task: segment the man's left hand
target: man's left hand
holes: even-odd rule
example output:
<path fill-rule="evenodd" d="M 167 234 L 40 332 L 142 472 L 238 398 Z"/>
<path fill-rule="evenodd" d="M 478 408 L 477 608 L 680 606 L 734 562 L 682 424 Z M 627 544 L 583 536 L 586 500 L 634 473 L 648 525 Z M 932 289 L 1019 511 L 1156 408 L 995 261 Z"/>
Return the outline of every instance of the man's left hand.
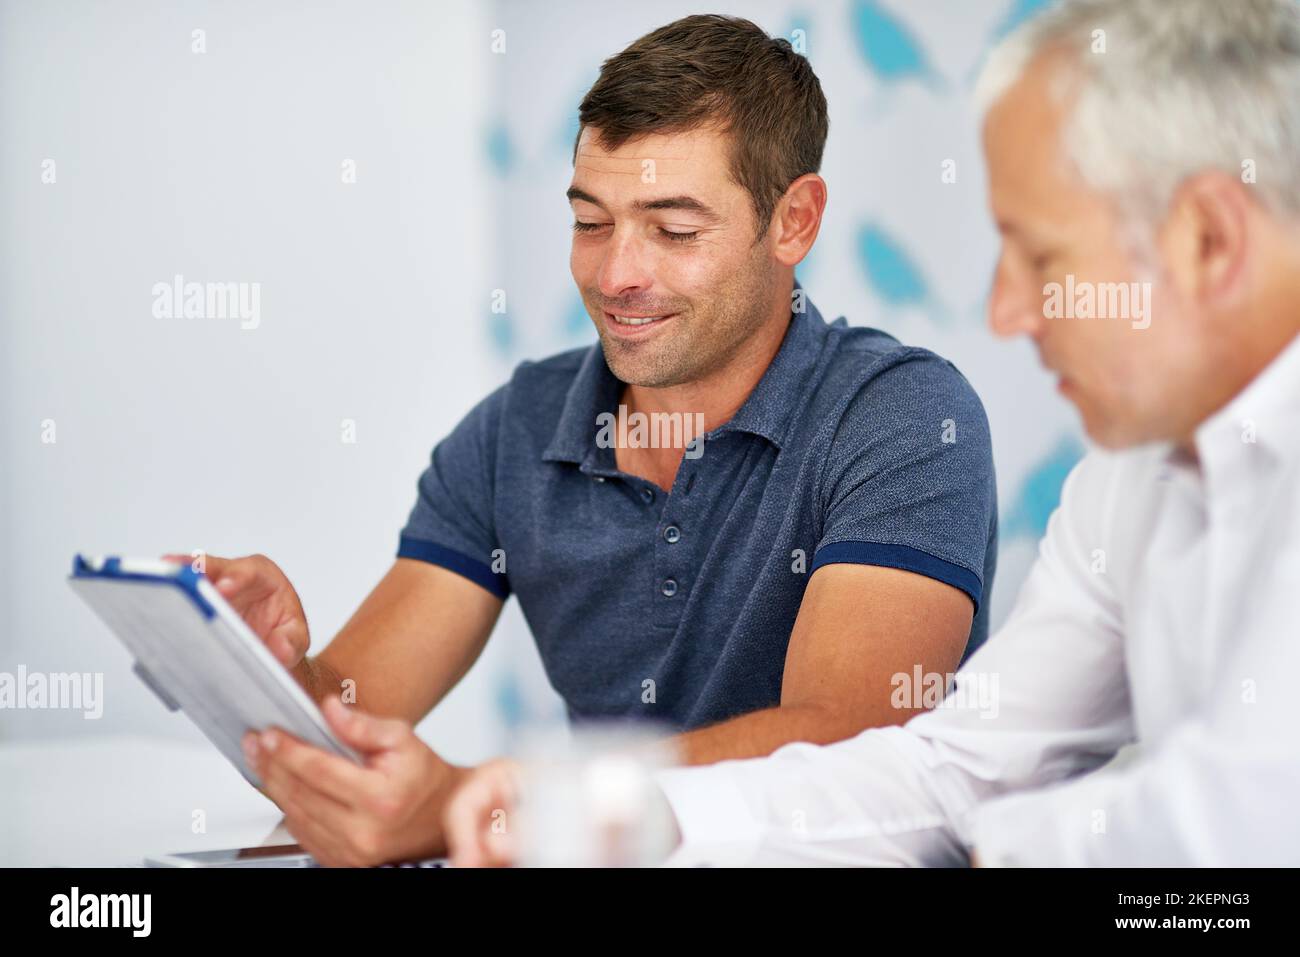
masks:
<path fill-rule="evenodd" d="M 339 739 L 363 756 L 364 766 L 313 747 L 278 729 L 246 733 L 243 742 L 246 756 L 262 781 L 262 791 L 284 811 L 286 827 L 303 849 L 324 866 L 370 866 L 443 854 L 447 848 L 441 820 L 447 798 L 470 769 L 449 765 L 422 742 L 407 721 L 375 717 L 349 708 L 332 696 L 323 702 L 324 715 Z"/>

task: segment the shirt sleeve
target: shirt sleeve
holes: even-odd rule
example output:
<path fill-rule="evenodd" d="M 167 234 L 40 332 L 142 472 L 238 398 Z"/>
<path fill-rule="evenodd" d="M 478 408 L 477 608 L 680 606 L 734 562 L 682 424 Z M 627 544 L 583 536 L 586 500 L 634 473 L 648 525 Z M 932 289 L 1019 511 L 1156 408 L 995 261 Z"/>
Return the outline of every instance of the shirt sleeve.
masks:
<path fill-rule="evenodd" d="M 430 463 L 418 480 L 416 501 L 400 537 L 397 556 L 431 563 L 445 568 L 476 583 L 504 600 L 511 593 L 506 573 L 496 571 L 499 545 L 494 520 L 495 465 L 498 434 L 508 386 L 502 386 L 475 406 L 433 450 Z"/>
<path fill-rule="evenodd" d="M 1295 801 L 1300 792 L 1300 739 L 1295 734 L 1294 677 L 1300 670 L 1300 643 L 1295 640 L 1295 623 L 1300 614 L 1300 549 L 1292 549 L 1289 560 L 1261 562 L 1256 573 L 1274 579 L 1258 600 L 1240 614 L 1231 633 L 1221 636 L 1234 646 L 1214 675 L 1203 702 L 1151 750 L 1142 749 L 1131 762 L 1039 790 L 1010 794 L 988 802 L 977 811 L 970 834 L 981 861 L 990 865 L 1101 867 L 1295 866 L 1300 859 L 1300 825 L 1295 824 Z"/>
<path fill-rule="evenodd" d="M 1092 571 L 1092 550 L 1106 539 L 1103 524 L 1111 479 L 1106 463 L 1090 455 L 1070 474 L 1032 570 L 1006 625 L 959 669 L 953 687 L 941 704 L 900 727 L 872 729 L 834 745 L 791 744 L 764 758 L 661 772 L 660 781 L 685 840 L 673 863 L 720 861 L 727 863 L 877 865 L 959 865 L 967 862 L 979 806 L 1012 792 L 1041 788 L 1098 767 L 1134 737 L 1118 606 L 1107 577 Z M 984 838 L 1001 826 L 989 818 Z M 1051 819 L 1046 813 L 1040 820 L 1045 831 Z"/>
<path fill-rule="evenodd" d="M 978 609 L 983 598 L 985 558 L 996 528 L 996 485 L 988 424 L 980 399 L 966 380 L 949 362 L 923 350 L 911 350 L 909 356 L 869 379 L 847 407 L 837 427 L 823 471 L 823 526 L 810 571 L 831 563 L 856 563 L 900 568 L 942 581 L 965 592 Z"/>

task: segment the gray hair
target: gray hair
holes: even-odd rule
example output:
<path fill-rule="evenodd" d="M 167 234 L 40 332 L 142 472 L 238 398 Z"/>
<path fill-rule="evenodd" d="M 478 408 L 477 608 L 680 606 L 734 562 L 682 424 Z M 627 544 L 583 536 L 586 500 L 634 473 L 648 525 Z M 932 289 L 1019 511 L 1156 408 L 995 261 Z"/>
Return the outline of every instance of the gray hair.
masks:
<path fill-rule="evenodd" d="M 1066 0 L 1024 23 L 991 51 L 975 91 L 982 111 L 1006 93 L 1040 54 L 1056 51 L 1066 54 L 1050 89 L 1059 102 L 1073 101 L 1062 130 L 1062 147 L 1086 183 L 1118 201 L 1129 218 L 1150 227 L 1162 218 L 1178 185 L 1194 173 L 1215 169 L 1251 183 L 1262 206 L 1281 219 L 1300 220 L 1300 3 L 1295 0 Z"/>

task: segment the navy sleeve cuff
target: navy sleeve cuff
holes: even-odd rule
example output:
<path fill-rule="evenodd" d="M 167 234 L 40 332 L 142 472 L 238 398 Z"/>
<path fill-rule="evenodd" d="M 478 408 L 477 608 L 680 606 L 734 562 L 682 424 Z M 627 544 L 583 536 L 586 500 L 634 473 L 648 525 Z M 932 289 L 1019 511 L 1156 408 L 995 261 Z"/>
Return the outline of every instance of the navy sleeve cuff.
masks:
<path fill-rule="evenodd" d="M 510 588 L 506 574 L 495 573 L 489 565 L 458 551 L 431 542 L 402 535 L 400 539 L 397 557 L 418 560 L 445 568 L 479 585 L 503 600 L 509 596 Z"/>
<path fill-rule="evenodd" d="M 960 589 L 970 597 L 978 613 L 982 595 L 982 583 L 980 577 L 968 569 L 909 546 L 858 541 L 841 541 L 827 544 L 816 551 L 810 573 L 825 565 L 839 563 L 861 564 L 895 568 L 923 575 Z"/>

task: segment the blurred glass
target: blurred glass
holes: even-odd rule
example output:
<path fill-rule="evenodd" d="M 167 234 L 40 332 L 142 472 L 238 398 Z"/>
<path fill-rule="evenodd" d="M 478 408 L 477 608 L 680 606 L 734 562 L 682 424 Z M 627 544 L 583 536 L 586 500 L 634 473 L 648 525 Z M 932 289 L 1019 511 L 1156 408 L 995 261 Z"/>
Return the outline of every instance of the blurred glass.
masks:
<path fill-rule="evenodd" d="M 519 806 L 516 813 L 519 865 L 537 867 L 652 867 L 663 862 L 673 848 L 676 834 L 671 812 L 653 778 L 656 770 L 673 765 L 675 756 L 671 746 L 662 735 L 621 725 L 577 727 L 570 731 L 533 735 L 525 740 L 519 754 L 522 770 Z"/>

